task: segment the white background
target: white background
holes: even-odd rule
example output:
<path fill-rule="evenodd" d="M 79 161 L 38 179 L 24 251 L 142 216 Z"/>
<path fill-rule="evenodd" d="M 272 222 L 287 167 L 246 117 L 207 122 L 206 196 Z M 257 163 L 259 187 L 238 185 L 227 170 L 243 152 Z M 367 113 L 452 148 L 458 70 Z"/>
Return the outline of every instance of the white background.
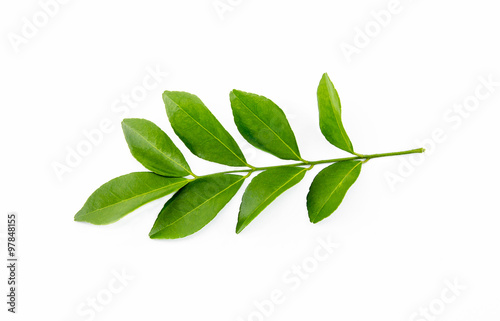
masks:
<path fill-rule="evenodd" d="M 370 12 L 391 9 L 390 1 L 273 1 L 255 0 L 229 1 L 232 10 L 219 15 L 212 1 L 113 1 L 67 1 L 44 25 L 42 9 L 38 1 L 2 1 L 0 9 L 1 203 L 1 257 L 6 257 L 5 230 L 7 212 L 14 211 L 19 214 L 19 314 L 6 314 L 6 304 L 1 303 L 1 313 L 11 320 L 313 320 L 497 320 L 500 316 L 499 208 L 498 204 L 500 85 L 485 90 L 480 79 L 500 80 L 499 8 L 496 0 L 455 1 L 403 0 L 382 28 Z M 196 172 L 205 173 L 226 169 L 194 157 L 175 136 L 167 120 L 161 97 L 162 90 L 184 90 L 199 96 L 237 140 L 252 164 L 261 166 L 281 163 L 271 156 L 255 151 L 238 133 L 231 117 L 228 93 L 235 88 L 268 96 L 284 109 L 295 132 L 303 157 L 312 160 L 345 156 L 326 141 L 319 131 L 315 93 L 322 72 L 328 72 L 342 99 L 344 124 L 358 153 L 399 151 L 424 146 L 429 149 L 424 158 L 386 158 L 369 161 L 336 214 L 316 225 L 309 223 L 305 202 L 309 184 L 321 167 L 314 168 L 300 183 L 273 203 L 240 236 L 234 233 L 242 189 L 209 225 L 196 234 L 181 240 L 150 240 L 147 235 L 165 199 L 153 202 L 112 225 L 101 227 L 73 222 L 73 217 L 93 190 L 113 177 L 144 168 L 131 157 L 119 127 L 124 112 L 114 103 L 139 88 L 150 67 L 167 73 L 126 116 L 153 120 L 172 137 Z M 86 140 L 83 132 L 95 130 L 103 120 L 110 120 L 113 129 L 76 165 L 59 180 L 53 166 L 64 163 L 69 151 Z M 318 239 L 338 242 L 338 247 L 322 261 L 314 265 Z M 370 36 L 349 58 L 341 51 L 342 44 L 352 44 L 364 29 L 369 28 Z M 254 302 L 266 302 L 278 290 L 284 297 L 265 318 Z M 40 24 L 18 47 L 10 41 L 36 16 Z M 297 286 L 282 277 L 304 263 L 309 271 Z M 109 297 L 109 286 L 122 271 L 134 278 Z M 6 268 L 1 268 L 1 302 L 6 301 Z M 465 102 L 476 109 L 460 115 L 452 108 Z M 455 294 L 447 290 L 450 281 L 461 284 Z M 87 304 L 94 298 L 100 306 L 97 312 Z M 436 130 L 441 137 L 429 144 Z M 392 186 L 387 177 L 400 177 Z"/>

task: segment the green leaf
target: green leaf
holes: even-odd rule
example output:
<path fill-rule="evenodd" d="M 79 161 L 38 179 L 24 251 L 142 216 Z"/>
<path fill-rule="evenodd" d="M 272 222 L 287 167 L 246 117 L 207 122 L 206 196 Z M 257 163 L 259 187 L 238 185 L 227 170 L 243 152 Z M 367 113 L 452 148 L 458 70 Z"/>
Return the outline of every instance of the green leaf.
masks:
<path fill-rule="evenodd" d="M 190 150 L 194 154 L 201 158 L 214 162 L 231 166 L 247 166 L 245 158 L 238 145 L 231 136 L 197 96 L 184 92 L 164 91 L 163 98 L 169 120 L 175 132 L 184 143 Z"/>
<path fill-rule="evenodd" d="M 358 161 L 345 161 L 335 163 L 325 168 L 316 176 L 311 185 L 307 198 L 307 205 L 310 221 L 316 223 L 331 215 L 339 206 L 348 190 L 359 176 L 361 170 L 362 162 Z"/>
<path fill-rule="evenodd" d="M 179 177 L 186 176 L 192 173 L 184 157 L 180 151 L 175 145 L 165 132 L 152 122 L 144 119 L 124 119 L 122 124 L 123 131 L 128 145 L 133 156 L 146 168 L 157 174 L 165 176 Z"/>
<path fill-rule="evenodd" d="M 172 239 L 181 238 L 192 234 L 198 231 L 210 222 L 218 213 L 231 199 L 239 189 L 244 181 L 245 177 L 237 175 L 218 174 L 202 177 L 191 182 L 174 195 L 165 205 L 159 214 L 157 219 L 149 235 L 154 239 Z"/>
<path fill-rule="evenodd" d="M 355 154 L 352 144 L 343 126 L 341 118 L 341 105 L 339 96 L 333 84 L 327 74 L 325 73 L 320 82 L 317 93 L 319 111 L 320 127 L 321 131 L 325 137 L 330 143 L 339 148 L 350 153 Z"/>
<path fill-rule="evenodd" d="M 235 122 L 240 133 L 249 143 L 258 148 L 274 155 L 282 159 L 293 160 L 302 160 L 294 134 L 284 113 L 275 103 L 265 97 L 237 90 L 233 90 L 230 94 L 231 105 Z"/>
<path fill-rule="evenodd" d="M 244 193 L 240 210 L 236 229 L 236 233 L 240 233 L 248 224 L 281 194 L 302 180 L 307 170 L 306 168 L 294 167 L 278 167 L 272 169 L 266 170 L 255 177 L 248 186 Z"/>
<path fill-rule="evenodd" d="M 98 188 L 88 199 L 81 210 L 75 216 L 75 221 L 87 222 L 99 225 L 109 224 L 117 221 L 129 213 L 141 206 L 149 202 L 174 192 L 182 187 L 190 181 L 184 178 L 172 178 L 160 176 L 149 172 L 135 172 L 115 178 Z"/>

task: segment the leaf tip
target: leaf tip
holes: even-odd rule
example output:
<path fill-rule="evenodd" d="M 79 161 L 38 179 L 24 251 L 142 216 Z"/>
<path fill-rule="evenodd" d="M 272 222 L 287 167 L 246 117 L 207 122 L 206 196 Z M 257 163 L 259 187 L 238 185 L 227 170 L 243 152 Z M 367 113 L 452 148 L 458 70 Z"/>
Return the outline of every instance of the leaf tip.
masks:
<path fill-rule="evenodd" d="M 164 101 L 167 100 L 171 100 L 170 95 L 174 92 L 166 90 L 162 93 L 162 98 Z"/>
<path fill-rule="evenodd" d="M 239 90 L 235 89 L 234 89 L 230 91 L 230 100 L 235 100 L 233 99 L 239 98 L 237 97 L 243 93 L 243 92 Z"/>
<path fill-rule="evenodd" d="M 333 212 L 330 214 L 324 217 L 321 214 L 320 216 L 320 212 L 316 212 L 316 213 L 309 212 L 309 219 L 312 224 L 316 224 L 328 217 L 332 214 L 333 214 Z"/>
<path fill-rule="evenodd" d="M 323 219 L 319 219 L 319 220 L 315 217 L 309 216 L 310 221 L 312 224 L 316 224 L 322 220 Z"/>
<path fill-rule="evenodd" d="M 129 126 L 131 122 L 134 119 L 132 118 L 124 118 L 121 122 L 121 124 L 122 128 L 126 126 Z"/>
<path fill-rule="evenodd" d="M 151 230 L 148 235 L 150 239 L 157 239 L 159 238 L 158 231 L 156 231 L 155 227 L 157 226 L 153 226 Z"/>
<path fill-rule="evenodd" d="M 240 223 L 239 221 L 236 227 L 236 234 L 240 234 L 246 226 L 245 225 Z"/>
<path fill-rule="evenodd" d="M 77 213 L 76 213 L 74 217 L 74 221 L 78 222 L 82 222 L 83 220 L 82 221 L 81 216 L 79 212 Z"/>

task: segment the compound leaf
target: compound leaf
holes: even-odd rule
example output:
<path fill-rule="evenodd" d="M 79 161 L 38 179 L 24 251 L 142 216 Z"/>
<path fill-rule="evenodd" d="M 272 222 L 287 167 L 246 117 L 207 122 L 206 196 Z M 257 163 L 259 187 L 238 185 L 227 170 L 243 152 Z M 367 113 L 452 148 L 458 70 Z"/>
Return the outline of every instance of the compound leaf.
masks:
<path fill-rule="evenodd" d="M 237 175 L 221 174 L 216 174 L 202 177 L 191 182 L 179 191 L 171 198 L 167 202 L 159 214 L 157 219 L 149 235 L 154 239 L 172 239 L 181 238 L 192 234 L 198 231 L 210 222 L 218 213 L 231 199 L 239 189 L 244 181 L 245 177 Z"/>
<path fill-rule="evenodd" d="M 232 110 L 235 122 L 240 133 L 250 144 L 279 158 L 290 160 L 302 160 L 294 134 L 284 113 L 276 104 L 267 98 L 262 96 L 237 90 L 233 90 L 230 94 L 230 98 Z"/>
<path fill-rule="evenodd" d="M 302 180 L 307 170 L 306 168 L 294 167 L 276 167 L 262 172 L 253 179 L 248 186 L 243 196 L 236 229 L 236 233 L 240 233 L 248 224 L 281 194 Z"/>
<path fill-rule="evenodd" d="M 244 155 L 235 141 L 231 136 L 197 96 L 184 92 L 166 91 L 162 94 L 169 120 L 175 132 L 192 153 L 203 159 L 222 164 L 233 166 L 247 166 Z"/>
<path fill-rule="evenodd" d="M 330 143 L 339 148 L 350 153 L 355 154 L 352 144 L 343 126 L 341 118 L 341 105 L 339 96 L 333 84 L 327 74 L 325 73 L 322 78 L 318 87 L 317 93 L 319 112 L 320 127 L 321 131 L 325 137 Z"/>
<path fill-rule="evenodd" d="M 165 132 L 152 122 L 144 119 L 125 119 L 121 122 L 126 141 L 133 156 L 146 168 L 157 174 L 165 176 L 179 177 L 186 176 L 192 173 L 184 157 L 180 151 L 175 145 Z"/>
<path fill-rule="evenodd" d="M 182 187 L 190 181 L 184 178 L 173 178 L 160 176 L 156 174 L 148 172 L 135 172 L 115 178 L 98 188 L 88 199 L 81 210 L 75 216 L 75 221 L 87 222 L 98 225 L 110 224 L 118 220 L 139 207 L 149 202 L 174 192 Z"/>
<path fill-rule="evenodd" d="M 335 163 L 327 167 L 318 173 L 311 184 L 309 192 L 307 196 L 307 205 L 309 217 L 312 223 L 316 223 L 331 215 L 338 207 L 341 203 L 349 189 L 359 176 L 361 170 L 362 162 L 358 161 L 346 161 Z"/>

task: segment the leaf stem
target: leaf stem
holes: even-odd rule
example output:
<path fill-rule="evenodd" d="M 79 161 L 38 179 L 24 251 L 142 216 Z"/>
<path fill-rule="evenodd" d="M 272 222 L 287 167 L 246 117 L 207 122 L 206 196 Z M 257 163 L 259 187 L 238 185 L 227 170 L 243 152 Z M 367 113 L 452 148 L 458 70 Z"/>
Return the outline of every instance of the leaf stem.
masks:
<path fill-rule="evenodd" d="M 254 167 L 250 169 L 244 169 L 227 171 L 218 173 L 219 174 L 241 173 L 245 172 L 250 174 L 257 171 L 262 171 L 279 167 L 291 167 L 304 166 L 309 165 L 311 169 L 315 165 L 322 164 L 326 164 L 338 162 L 357 160 L 361 160 L 365 162 L 371 159 L 377 158 L 397 156 L 404 155 L 420 153 L 425 153 L 425 148 L 419 148 L 405 151 L 385 153 L 374 154 L 368 155 L 362 155 L 350 157 L 331 159 L 315 161 L 311 161 L 281 165 L 270 166 L 262 167 Z"/>

